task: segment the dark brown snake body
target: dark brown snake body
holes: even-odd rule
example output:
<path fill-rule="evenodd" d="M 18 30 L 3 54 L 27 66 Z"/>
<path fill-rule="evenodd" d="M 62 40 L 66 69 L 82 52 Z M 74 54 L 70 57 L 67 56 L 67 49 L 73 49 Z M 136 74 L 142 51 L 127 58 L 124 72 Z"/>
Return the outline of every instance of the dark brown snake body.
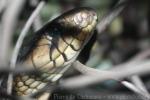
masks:
<path fill-rule="evenodd" d="M 15 75 L 14 86 L 14 91 L 15 91 L 17 95 L 28 95 L 34 93 L 36 93 L 38 90 L 43 88 L 49 81 L 54 82 L 58 80 L 68 68 L 76 59 L 78 55 L 84 46 L 90 38 L 96 25 L 97 21 L 97 15 L 93 9 L 89 8 L 77 8 L 63 14 L 52 21 L 47 23 L 47 24 L 38 31 L 30 42 L 27 46 L 27 50 L 24 51 L 24 52 L 19 58 L 18 62 L 31 68 L 34 68 L 42 72 L 42 76 L 38 77 L 34 75 L 20 74 L 16 76 Z"/>

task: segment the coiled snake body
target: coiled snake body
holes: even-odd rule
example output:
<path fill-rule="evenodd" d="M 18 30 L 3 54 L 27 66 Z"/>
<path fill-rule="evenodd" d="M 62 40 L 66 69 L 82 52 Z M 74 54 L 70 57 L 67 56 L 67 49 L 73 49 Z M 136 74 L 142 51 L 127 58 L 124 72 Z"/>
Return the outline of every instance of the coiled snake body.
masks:
<path fill-rule="evenodd" d="M 46 24 L 35 34 L 33 38 L 27 46 L 25 47 L 26 49 L 21 51 L 21 56 L 19 56 L 18 62 L 31 68 L 34 68 L 42 72 L 41 76 L 39 77 L 38 77 L 34 75 L 20 74 L 16 76 L 15 75 L 14 85 L 14 89 L 17 95 L 28 95 L 32 93 L 36 93 L 38 90 L 43 88 L 49 81 L 53 82 L 57 81 L 68 68 L 68 67 L 72 65 L 70 64 L 75 61 L 78 55 L 84 46 L 90 38 L 96 25 L 97 21 L 97 15 L 93 9 L 89 8 L 82 7 L 80 8 L 74 9 L 63 14 L 52 21 Z"/>

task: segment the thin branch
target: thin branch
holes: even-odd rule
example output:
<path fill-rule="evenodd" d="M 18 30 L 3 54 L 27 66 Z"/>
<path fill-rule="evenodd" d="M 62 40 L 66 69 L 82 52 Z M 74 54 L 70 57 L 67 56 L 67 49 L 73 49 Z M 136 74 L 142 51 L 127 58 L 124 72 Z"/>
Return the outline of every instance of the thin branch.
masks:
<path fill-rule="evenodd" d="M 102 33 L 102 31 L 106 29 L 106 28 L 113 20 L 114 19 L 118 16 L 125 7 L 127 5 L 127 1 L 129 0 L 120 0 L 113 10 L 112 10 L 105 16 L 101 19 L 97 26 L 97 29 L 98 33 Z"/>
<path fill-rule="evenodd" d="M 139 88 L 146 94 L 149 94 L 148 91 L 145 86 L 141 79 L 138 75 L 135 75 L 128 78 Z M 150 56 L 150 49 L 148 49 L 144 51 L 140 53 L 139 53 L 129 61 L 127 62 L 130 63 L 135 63 L 141 61 L 145 59 L 149 56 Z"/>
<path fill-rule="evenodd" d="M 22 73 L 26 73 L 31 74 L 29 73 L 34 74 L 38 73 L 37 74 L 37 76 L 39 72 L 40 74 L 40 71 L 38 70 L 33 69 L 35 68 L 30 68 L 27 66 L 23 66 L 22 64 L 20 68 L 20 65 L 16 65 L 16 69 L 11 69 L 7 66 L 0 67 L 0 75 L 5 74 L 6 75 L 10 73 L 13 73 L 13 76 L 15 74 Z"/>
<path fill-rule="evenodd" d="M 131 63 L 143 60 L 150 56 L 150 48 L 148 48 L 148 49 L 143 51 L 139 53 L 130 60 L 130 62 L 133 62 Z"/>
<path fill-rule="evenodd" d="M 122 84 L 130 89 L 135 92 L 139 94 L 140 94 L 139 91 L 141 91 L 137 89 L 132 83 L 125 81 L 121 81 L 121 85 Z"/>
<path fill-rule="evenodd" d="M 121 84 L 122 84 L 132 91 L 140 95 L 141 97 L 142 95 L 142 99 L 147 100 L 149 100 L 150 98 L 149 94 L 146 94 L 133 84 L 129 82 L 125 81 L 122 81 Z"/>
<path fill-rule="evenodd" d="M 44 0 L 43 2 L 42 0 L 37 7 L 33 12 L 32 14 L 25 25 L 22 31 L 21 32 L 21 33 L 18 40 L 17 41 L 13 54 L 11 60 L 10 65 L 11 69 L 15 69 L 15 67 L 18 55 L 20 49 L 24 39 L 26 35 L 34 20 L 41 10 L 45 4 Z M 8 86 L 7 91 L 10 95 L 11 94 L 12 88 L 13 75 L 14 74 L 10 73 L 8 79 Z"/>
<path fill-rule="evenodd" d="M 150 64 L 149 60 L 144 60 L 146 61 L 143 61 L 132 64 L 129 65 L 129 64 L 120 65 L 116 68 L 109 70 L 109 72 L 105 73 L 100 73 L 103 71 L 96 70 L 98 71 L 93 70 L 92 74 L 88 75 L 82 75 L 70 78 L 63 80 L 62 81 L 61 85 L 65 87 L 72 88 L 77 88 L 86 86 L 100 82 L 107 80 L 114 79 L 112 80 L 117 80 L 134 75 L 142 75 L 146 74 L 150 72 Z M 78 62 L 75 62 L 74 65 L 77 66 L 84 66 Z"/>
<path fill-rule="evenodd" d="M 130 80 L 133 81 L 131 82 L 135 84 L 135 86 L 142 90 L 143 93 L 148 94 L 149 94 L 149 93 L 144 84 L 140 78 L 139 76 L 135 75 L 134 75 L 130 77 Z"/>
<path fill-rule="evenodd" d="M 12 46 L 10 46 L 12 38 L 12 35 L 15 29 L 16 24 L 18 19 L 18 17 L 20 13 L 22 8 L 25 1 L 26 0 L 13 0 L 15 1 L 10 1 L 9 5 L 8 6 L 10 7 L 7 7 L 2 17 L 2 34 L 1 32 L 2 36 L 0 42 L 1 47 L 0 50 L 1 51 L 0 54 L 0 62 L 4 65 L 8 63 L 7 60 L 8 62 L 8 50 L 10 50 L 10 47 Z"/>
<path fill-rule="evenodd" d="M 114 72 L 107 70 L 100 70 L 89 67 L 83 64 L 78 61 L 77 60 L 74 64 L 73 62 L 73 67 L 84 75 L 98 75 L 96 74 L 108 75 L 114 73 Z M 117 80 L 117 79 L 116 78 L 116 80 Z"/>
<path fill-rule="evenodd" d="M 41 17 L 39 16 L 37 16 L 33 23 L 34 32 L 35 31 L 39 30 L 42 26 L 42 24 Z"/>

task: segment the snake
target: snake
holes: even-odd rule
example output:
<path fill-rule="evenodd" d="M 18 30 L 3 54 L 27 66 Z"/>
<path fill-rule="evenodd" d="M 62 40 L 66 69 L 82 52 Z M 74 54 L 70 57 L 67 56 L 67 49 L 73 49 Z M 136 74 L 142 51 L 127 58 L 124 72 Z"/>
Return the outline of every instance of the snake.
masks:
<path fill-rule="evenodd" d="M 97 13 L 92 8 L 86 7 L 78 7 L 80 8 L 75 8 L 66 12 L 65 12 L 56 18 L 51 21 L 49 21 L 40 29 L 36 32 L 35 33 L 32 38 L 27 45 L 23 46 L 21 50 L 20 51 L 17 63 L 32 68 L 41 72 L 40 76 L 37 76 L 33 74 L 21 73 L 17 74 L 14 79 L 14 86 L 13 90 L 14 90 L 16 95 L 22 96 L 36 93 L 38 91 L 46 86 L 48 82 L 52 82 L 53 83 L 55 82 L 62 77 L 64 72 L 71 66 L 73 62 L 75 62 L 79 54 L 87 43 L 93 34 L 93 32 L 96 26 L 98 18 L 97 17 Z"/>

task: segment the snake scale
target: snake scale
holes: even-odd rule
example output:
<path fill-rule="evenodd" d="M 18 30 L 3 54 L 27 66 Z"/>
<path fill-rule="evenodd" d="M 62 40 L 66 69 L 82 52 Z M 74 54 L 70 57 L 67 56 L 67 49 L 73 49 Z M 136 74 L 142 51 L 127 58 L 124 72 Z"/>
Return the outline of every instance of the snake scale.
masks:
<path fill-rule="evenodd" d="M 81 7 L 68 11 L 51 21 L 46 23 L 40 30 L 36 32 L 31 40 L 28 45 L 24 46 L 22 50 L 21 49 L 20 54 L 18 58 L 18 63 L 33 68 L 42 72 L 40 76 L 41 77 L 34 75 L 30 75 L 23 73 L 16 75 L 14 81 L 14 90 L 16 94 L 21 96 L 35 93 L 39 90 L 43 88 L 49 81 L 54 82 L 56 82 L 71 65 L 76 59 L 77 57 L 92 35 L 94 29 L 97 23 L 97 16 L 96 12 L 92 9 L 87 7 Z"/>

